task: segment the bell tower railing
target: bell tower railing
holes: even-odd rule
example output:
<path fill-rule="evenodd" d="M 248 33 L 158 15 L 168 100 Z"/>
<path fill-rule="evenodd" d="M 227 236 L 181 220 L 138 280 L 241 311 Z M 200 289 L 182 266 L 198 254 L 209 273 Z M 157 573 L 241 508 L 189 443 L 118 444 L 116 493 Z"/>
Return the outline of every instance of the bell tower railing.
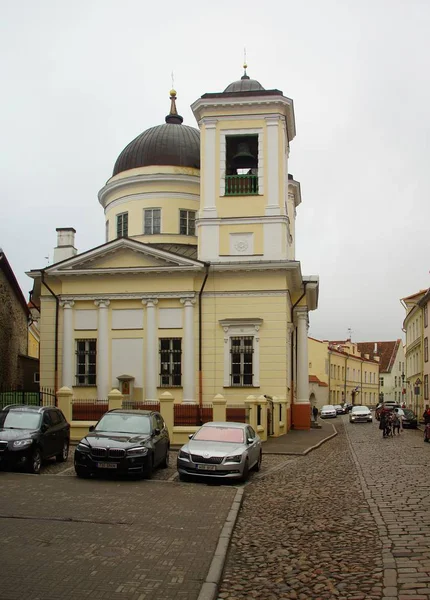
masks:
<path fill-rule="evenodd" d="M 225 195 L 229 196 L 258 195 L 258 175 L 246 174 L 241 175 L 225 175 Z"/>

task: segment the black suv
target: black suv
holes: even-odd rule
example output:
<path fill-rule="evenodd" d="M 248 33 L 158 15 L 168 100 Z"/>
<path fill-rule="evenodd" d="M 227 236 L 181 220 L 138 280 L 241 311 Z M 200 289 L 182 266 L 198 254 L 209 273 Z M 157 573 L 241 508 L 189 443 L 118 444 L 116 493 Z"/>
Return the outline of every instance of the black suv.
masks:
<path fill-rule="evenodd" d="M 43 460 L 55 456 L 58 462 L 65 462 L 68 457 L 70 438 L 70 426 L 67 422 L 61 410 L 55 407 L 46 407 L 19 405 L 9 405 L 0 410 L 0 468 L 23 468 L 32 473 L 39 474 Z"/>
<path fill-rule="evenodd" d="M 75 470 L 78 477 L 88 477 L 97 473 L 106 473 L 143 476 L 150 479 L 153 469 L 158 466 L 168 468 L 170 442 L 168 430 L 160 413 L 154 411 L 114 409 L 105 413 L 98 423 L 90 428 L 90 433 L 80 441 L 75 450 L 74 458 Z"/>

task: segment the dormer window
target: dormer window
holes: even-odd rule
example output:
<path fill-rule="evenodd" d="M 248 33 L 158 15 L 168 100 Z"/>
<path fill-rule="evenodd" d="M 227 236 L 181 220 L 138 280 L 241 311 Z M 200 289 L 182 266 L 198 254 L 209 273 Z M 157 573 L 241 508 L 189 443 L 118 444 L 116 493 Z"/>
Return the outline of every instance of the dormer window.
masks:
<path fill-rule="evenodd" d="M 258 135 L 253 134 L 251 135 L 230 135 L 226 136 L 226 164 L 225 187 L 225 195 L 233 196 L 242 195 L 253 195 L 258 194 Z"/>

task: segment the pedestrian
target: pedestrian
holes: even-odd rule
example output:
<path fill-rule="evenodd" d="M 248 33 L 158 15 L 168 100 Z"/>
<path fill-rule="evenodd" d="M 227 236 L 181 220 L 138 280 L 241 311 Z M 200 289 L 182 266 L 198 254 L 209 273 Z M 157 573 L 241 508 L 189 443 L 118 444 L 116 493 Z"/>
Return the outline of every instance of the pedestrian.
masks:
<path fill-rule="evenodd" d="M 423 417 L 425 425 L 427 425 L 429 422 L 430 424 L 430 409 L 429 405 L 426 405 L 426 408 L 423 414 Z"/>
<path fill-rule="evenodd" d="M 315 404 L 312 409 L 312 412 L 315 424 L 317 421 L 318 413 L 319 411 Z"/>
<path fill-rule="evenodd" d="M 382 430 L 383 434 L 383 438 L 387 437 L 386 436 L 387 418 L 387 411 L 383 408 L 380 414 L 380 418 L 379 429 Z"/>
<path fill-rule="evenodd" d="M 403 409 L 399 408 L 394 408 L 394 413 L 398 416 L 399 424 L 399 432 L 403 432 L 403 419 L 405 415 Z"/>
<path fill-rule="evenodd" d="M 393 412 L 392 417 L 392 427 L 393 435 L 395 435 L 397 430 L 397 435 L 400 435 L 400 429 L 401 417 L 397 412 Z"/>

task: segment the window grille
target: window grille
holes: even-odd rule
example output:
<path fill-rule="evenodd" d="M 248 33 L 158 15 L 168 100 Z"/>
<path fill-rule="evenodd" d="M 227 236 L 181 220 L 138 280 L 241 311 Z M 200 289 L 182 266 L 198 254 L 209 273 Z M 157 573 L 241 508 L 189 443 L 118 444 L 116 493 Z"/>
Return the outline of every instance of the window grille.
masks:
<path fill-rule="evenodd" d="M 240 337 L 230 337 L 231 372 L 230 377 L 232 386 L 244 387 L 253 385 L 253 355 L 254 351 L 253 346 L 253 336 L 242 336 Z"/>
<path fill-rule="evenodd" d="M 97 341 L 94 339 L 90 339 L 86 340 L 76 340 L 76 385 L 81 386 L 85 386 L 96 385 L 96 367 L 97 345 Z"/>
<path fill-rule="evenodd" d="M 160 368 L 160 387 L 179 387 L 182 385 L 181 372 L 182 343 L 182 338 L 163 338 L 159 340 Z"/>

